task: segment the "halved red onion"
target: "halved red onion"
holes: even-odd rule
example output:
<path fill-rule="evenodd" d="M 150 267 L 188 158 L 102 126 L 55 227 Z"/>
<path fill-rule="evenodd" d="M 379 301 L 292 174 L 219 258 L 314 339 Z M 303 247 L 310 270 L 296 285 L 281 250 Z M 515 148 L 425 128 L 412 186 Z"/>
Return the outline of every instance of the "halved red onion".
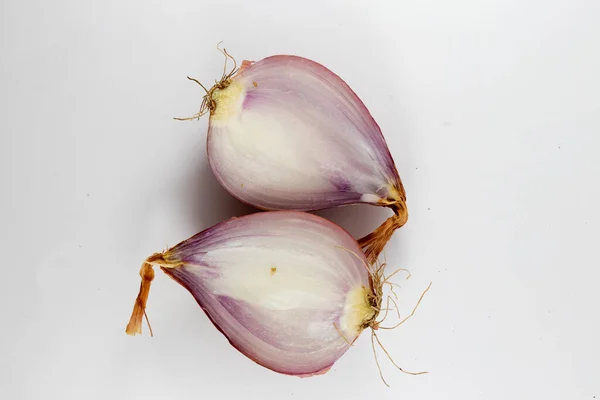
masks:
<path fill-rule="evenodd" d="M 209 111 L 208 152 L 211 167 L 223 187 L 242 201 L 265 210 L 315 210 L 356 203 L 365 203 L 392 208 L 395 214 L 373 233 L 359 241 L 364 248 L 370 262 L 374 262 L 395 229 L 404 225 L 407 219 L 406 196 L 401 180 L 379 127 L 361 100 L 342 79 L 320 64 L 298 56 L 276 55 L 257 62 L 244 61 L 241 68 L 223 77 L 206 95 L 200 112 L 190 119 L 196 118 Z"/>
<path fill-rule="evenodd" d="M 190 292 L 210 319 L 235 348 L 260 365 L 280 373 L 307 376 L 326 372 L 344 353 L 366 327 L 377 327 L 376 319 L 381 308 L 381 277 L 376 273 L 372 274 L 357 242 L 343 229 L 321 217 L 302 212 L 288 211 L 258 213 L 225 221 L 202 232 L 166 251 L 148 258 L 141 268 L 142 283 L 126 333 L 133 334 L 140 333 L 150 284 L 154 276 L 152 264 L 161 266 L 162 270 Z"/>

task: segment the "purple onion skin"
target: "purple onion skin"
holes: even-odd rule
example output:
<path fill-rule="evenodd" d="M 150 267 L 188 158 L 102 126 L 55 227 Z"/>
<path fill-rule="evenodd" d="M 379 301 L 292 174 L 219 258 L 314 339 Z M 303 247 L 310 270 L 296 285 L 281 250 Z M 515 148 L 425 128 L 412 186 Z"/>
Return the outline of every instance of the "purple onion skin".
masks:
<path fill-rule="evenodd" d="M 149 258 L 147 262 L 161 265 L 164 272 L 189 291 L 214 325 L 236 349 L 260 365 L 279 373 L 304 377 L 324 373 L 345 353 L 364 327 L 346 328 L 348 299 L 355 290 L 371 290 L 366 260 L 357 242 L 342 228 L 320 217 L 302 212 L 281 211 L 257 213 L 223 222 L 198 234 L 163 253 Z M 233 266 L 226 262 L 233 256 L 252 269 L 252 276 L 241 283 L 237 290 L 230 289 L 228 279 L 240 279 L 245 272 L 245 266 Z M 296 298 L 299 289 L 310 303 L 302 301 L 296 306 L 277 308 L 281 300 L 285 305 L 288 297 Z M 286 274 L 296 276 L 298 280 L 315 279 L 313 286 L 295 288 L 293 281 L 286 281 Z M 305 257 L 309 260 L 317 260 L 312 265 L 295 263 L 295 257 Z M 269 266 L 276 266 L 277 272 L 268 278 Z M 292 285 L 291 292 L 279 292 L 286 285 Z M 281 249 L 289 248 L 290 259 L 281 258 L 286 255 Z M 268 306 L 273 298 L 277 300 L 274 308 Z M 311 307 L 311 301 L 324 307 Z M 274 282 L 272 287 L 268 280 L 282 278 Z M 263 267 L 255 268 L 254 260 Z M 328 296 L 326 302 L 318 295 Z M 370 317 L 377 316 L 371 309 Z M 346 332 L 341 336 L 338 329 Z M 261 290 L 252 287 L 258 284 Z"/>
<path fill-rule="evenodd" d="M 220 154 L 223 137 L 238 134 L 222 124 L 218 116 L 211 115 L 207 144 L 210 165 L 217 179 L 225 189 L 242 201 L 262 210 L 316 210 L 351 204 L 362 203 L 388 206 L 404 198 L 404 190 L 396 167 L 380 128 L 364 104 L 355 93 L 341 78 L 319 63 L 301 57 L 289 55 L 276 55 L 254 62 L 244 61 L 242 68 L 231 80 L 232 84 L 240 84 L 243 88 L 241 106 L 235 118 L 243 118 L 246 113 L 256 113 L 276 120 L 281 113 L 298 114 L 319 131 L 314 133 L 331 146 L 330 157 L 312 159 L 305 164 L 323 171 L 323 178 L 330 183 L 313 190 L 295 191 L 296 183 L 291 177 L 283 182 L 266 181 L 254 184 L 255 176 L 250 175 L 244 176 L 244 168 L 231 169 L 227 166 L 232 160 Z M 341 121 L 344 126 L 322 126 L 320 118 L 324 112 L 331 121 Z M 300 177 L 306 183 L 315 177 L 307 174 Z M 311 82 L 294 79 L 293 75 L 307 77 Z M 281 136 L 290 135 L 282 125 Z M 271 170 L 279 169 L 283 166 L 271 165 Z M 274 101 L 282 107 L 273 110 Z M 333 159 L 335 163 L 333 170 L 328 169 Z M 317 116 L 310 120 L 311 112 L 317 112 Z M 264 162 L 258 157 L 253 162 Z M 219 104 L 218 98 L 215 104 L 218 110 Z M 289 145 L 296 143 L 293 138 Z"/>

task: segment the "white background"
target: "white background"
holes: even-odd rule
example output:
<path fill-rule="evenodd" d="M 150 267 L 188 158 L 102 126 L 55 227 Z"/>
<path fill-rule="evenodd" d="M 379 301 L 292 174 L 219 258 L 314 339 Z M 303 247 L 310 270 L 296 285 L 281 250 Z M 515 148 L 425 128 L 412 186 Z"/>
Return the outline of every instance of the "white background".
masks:
<path fill-rule="evenodd" d="M 2 255 L 0 266 L 0 399 L 507 399 L 600 399 L 600 253 L 600 164 L 598 157 L 600 126 L 600 4 L 597 0 L 313 1 L 14 1 L 0 3 L 0 235 Z M 434 284 L 414 319 L 397 330 L 380 334 L 387 349 L 405 369 L 431 371 L 428 375 L 411 377 L 381 361 L 391 389 L 382 384 L 374 362 L 368 333 L 326 375 L 307 379 L 279 375 L 254 364 L 231 347 L 184 290 L 158 270 L 147 307 L 156 336 L 129 337 L 123 332 L 139 285 L 138 268 L 144 258 L 226 218 L 252 211 L 225 193 L 212 176 L 205 153 L 207 121 L 179 123 L 171 118 L 195 113 L 202 95 L 198 87 L 185 81 L 188 74 L 207 82 L 221 75 L 222 59 L 214 47 L 220 39 L 236 58 L 255 60 L 278 53 L 296 54 L 319 61 L 344 78 L 356 90 L 381 126 L 408 192 L 410 223 L 394 235 L 385 252 L 389 266 L 409 268 L 413 274 L 400 293 L 403 312 L 409 310 L 430 280 Z M 391 213 L 387 210 L 363 206 L 319 212 L 359 235 L 369 232 Z"/>

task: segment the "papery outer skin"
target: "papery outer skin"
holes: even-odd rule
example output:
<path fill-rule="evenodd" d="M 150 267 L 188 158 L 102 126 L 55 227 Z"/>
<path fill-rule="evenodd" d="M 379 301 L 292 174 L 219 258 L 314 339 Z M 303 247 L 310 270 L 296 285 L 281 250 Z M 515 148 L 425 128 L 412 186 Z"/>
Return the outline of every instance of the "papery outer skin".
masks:
<path fill-rule="evenodd" d="M 388 204 L 404 196 L 401 181 L 380 129 L 362 102 L 343 80 L 320 64 L 298 56 L 278 55 L 254 63 L 244 62 L 244 66 L 225 90 L 215 90 L 213 98 L 218 106 L 210 119 L 208 138 L 209 162 L 218 180 L 235 197 L 258 208 L 270 210 L 313 210 L 355 203 Z"/>
<path fill-rule="evenodd" d="M 351 304 L 369 285 L 369 276 L 365 266 L 366 261 L 356 241 L 340 227 L 320 217 L 303 212 L 282 211 L 258 213 L 226 221 L 198 234 L 167 251 L 164 256 L 169 263 L 184 262 L 181 266 L 162 269 L 189 290 L 217 328 L 225 335 L 233 346 L 260 365 L 281 373 L 302 376 L 324 373 L 345 352 L 360 333 L 362 319 L 373 315 L 372 309 L 358 320 L 356 313 L 368 305 L 364 294 L 358 304 Z"/>

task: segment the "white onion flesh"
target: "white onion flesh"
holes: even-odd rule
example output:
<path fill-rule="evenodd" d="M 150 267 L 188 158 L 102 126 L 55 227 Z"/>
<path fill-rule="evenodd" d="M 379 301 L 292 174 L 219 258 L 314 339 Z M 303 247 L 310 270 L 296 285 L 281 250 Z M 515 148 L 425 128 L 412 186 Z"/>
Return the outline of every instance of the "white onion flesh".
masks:
<path fill-rule="evenodd" d="M 260 365 L 284 374 L 307 376 L 326 372 L 344 353 L 364 329 L 374 323 L 377 313 L 371 301 L 374 297 L 365 258 L 357 242 L 340 227 L 320 217 L 303 212 L 281 211 L 258 213 L 226 221 L 204 231 L 166 251 L 148 258 L 147 263 L 161 265 L 163 270 L 190 292 L 214 324 L 227 338 L 233 346 Z M 136 321 L 127 333 L 140 333 L 145 299 L 137 306 Z M 144 264 L 142 276 L 151 268 Z M 149 288 L 151 278 L 147 281 L 146 296 Z"/>
<path fill-rule="evenodd" d="M 399 202 L 404 194 L 398 173 L 379 127 L 359 98 L 339 77 L 318 63 L 300 57 L 283 55 L 269 57 L 255 63 L 246 62 L 224 89 L 216 89 L 210 94 L 215 106 L 211 113 L 208 140 L 209 161 L 215 174 L 224 187 L 236 197 L 259 208 L 271 210 L 291 209 L 298 210 L 312 210 L 360 202 L 383 205 Z"/>

